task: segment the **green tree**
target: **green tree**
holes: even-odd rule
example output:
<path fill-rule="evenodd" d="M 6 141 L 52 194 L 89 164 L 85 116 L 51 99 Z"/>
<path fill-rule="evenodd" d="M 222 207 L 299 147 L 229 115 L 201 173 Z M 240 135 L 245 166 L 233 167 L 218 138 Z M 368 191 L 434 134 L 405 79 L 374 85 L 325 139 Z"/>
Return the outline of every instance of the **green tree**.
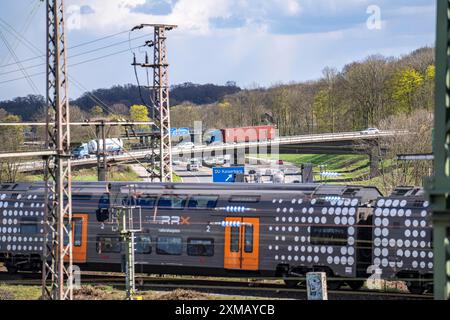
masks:
<path fill-rule="evenodd" d="M 103 116 L 103 109 L 99 106 L 95 106 L 90 110 L 90 114 L 95 118 L 95 117 L 99 117 Z"/>
<path fill-rule="evenodd" d="M 393 93 L 394 103 L 396 106 L 396 113 L 400 113 L 405 112 L 409 114 L 415 109 L 415 99 L 418 93 L 424 82 L 424 78 L 419 72 L 412 68 L 406 68 L 401 70 L 394 75 L 392 89 L 393 87 Z"/>
<path fill-rule="evenodd" d="M 12 127 L 0 127 L 0 139 L 2 142 L 0 146 L 0 151 L 7 152 L 15 152 L 20 151 L 23 146 L 24 138 L 24 127 L 18 126 Z M 19 166 L 21 159 L 14 159 L 10 158 L 0 162 L 0 181 L 3 182 L 13 183 L 16 182 L 18 173 Z M 12 123 L 16 122 L 20 122 L 21 118 L 15 115 L 4 114 L 2 113 L 0 121 L 3 122 L 8 122 Z"/>
<path fill-rule="evenodd" d="M 141 122 L 148 122 L 150 121 L 148 108 L 146 106 L 142 105 L 132 105 L 130 109 L 130 117 L 132 121 Z M 141 125 L 137 128 L 144 129 L 150 127 L 145 125 Z"/>
<path fill-rule="evenodd" d="M 330 95 L 327 89 L 321 89 L 316 95 L 314 101 L 313 107 L 315 120 L 315 124 L 317 129 L 317 133 L 331 132 L 332 128 L 332 121 L 330 121 L 330 104 L 331 106 L 330 99 Z"/>

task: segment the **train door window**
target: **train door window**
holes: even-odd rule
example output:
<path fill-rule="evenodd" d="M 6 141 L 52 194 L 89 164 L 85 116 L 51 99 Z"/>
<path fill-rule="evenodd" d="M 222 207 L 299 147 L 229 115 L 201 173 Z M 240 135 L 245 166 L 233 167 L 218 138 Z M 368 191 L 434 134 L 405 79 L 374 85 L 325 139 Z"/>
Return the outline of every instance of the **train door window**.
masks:
<path fill-rule="evenodd" d="M 187 248 L 187 254 L 190 256 L 214 256 L 214 240 L 212 239 L 188 239 Z"/>
<path fill-rule="evenodd" d="M 189 199 L 188 206 L 189 208 L 202 209 L 208 209 L 215 208 L 217 204 L 218 198 L 218 196 L 194 196 Z"/>
<path fill-rule="evenodd" d="M 187 197 L 186 196 L 174 195 L 164 195 L 160 197 L 158 204 L 158 208 L 165 209 L 184 209 L 185 206 L 187 201 Z"/>
<path fill-rule="evenodd" d="M 235 253 L 240 251 L 240 245 L 239 247 L 240 237 L 240 228 L 238 227 L 231 227 L 231 236 L 230 247 L 230 251 Z"/>
<path fill-rule="evenodd" d="M 157 254 L 162 255 L 181 255 L 182 253 L 183 247 L 182 238 L 178 237 L 158 237 L 157 240 L 157 245 L 156 250 Z"/>
<path fill-rule="evenodd" d="M 137 199 L 137 205 L 142 207 L 144 209 L 149 209 L 154 208 L 156 201 L 156 196 L 144 196 Z"/>
<path fill-rule="evenodd" d="M 98 237 L 97 240 L 97 251 L 99 254 L 104 253 L 120 253 L 121 251 L 121 245 L 120 238 L 118 237 Z"/>
<path fill-rule="evenodd" d="M 253 251 L 253 226 L 251 225 L 245 225 L 244 228 L 245 228 L 244 237 L 244 251 L 247 253 L 252 253 Z"/>
<path fill-rule="evenodd" d="M 99 199 L 99 207 L 96 212 L 97 220 L 99 222 L 104 222 L 109 219 L 109 208 L 110 204 L 109 195 L 105 194 Z"/>
<path fill-rule="evenodd" d="M 348 232 L 348 227 L 322 227 L 312 226 L 310 234 L 311 244 L 316 245 L 326 245 L 343 246 L 347 246 Z"/>
<path fill-rule="evenodd" d="M 69 238 L 67 232 L 63 232 L 64 244 L 66 247 L 69 243 Z M 66 229 L 69 229 L 70 227 L 67 219 L 64 219 L 64 224 Z"/>
<path fill-rule="evenodd" d="M 135 252 L 138 254 L 151 254 L 152 249 L 151 246 L 151 237 L 149 236 L 137 236 L 136 239 L 135 248 Z"/>
<path fill-rule="evenodd" d="M 30 235 L 37 234 L 38 232 L 37 218 L 22 218 L 20 225 L 20 233 L 23 235 Z"/>
<path fill-rule="evenodd" d="M 82 243 L 82 230 L 83 228 L 82 219 L 74 219 L 74 226 L 73 230 L 74 234 L 74 244 L 72 244 L 76 247 L 81 247 Z"/>

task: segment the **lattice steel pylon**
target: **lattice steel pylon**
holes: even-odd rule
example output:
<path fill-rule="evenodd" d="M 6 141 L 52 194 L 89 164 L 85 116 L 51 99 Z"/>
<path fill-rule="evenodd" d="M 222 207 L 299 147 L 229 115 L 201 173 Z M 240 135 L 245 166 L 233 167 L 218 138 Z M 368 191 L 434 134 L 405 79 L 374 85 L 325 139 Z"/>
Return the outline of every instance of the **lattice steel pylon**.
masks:
<path fill-rule="evenodd" d="M 166 32 L 178 27 L 174 25 L 152 24 L 143 24 L 133 29 L 141 29 L 145 27 L 152 27 L 154 30 L 154 40 L 147 42 L 149 46 L 154 48 L 154 59 L 152 64 L 147 63 L 141 64 L 133 63 L 145 68 L 153 68 L 153 86 L 150 88 L 153 92 L 151 98 L 155 112 L 155 121 L 157 124 L 160 135 L 159 136 L 160 141 L 159 146 L 159 176 L 161 182 L 172 182 L 173 177 L 172 162 L 171 128 L 170 119 L 169 78 L 169 67 L 167 54 L 166 37 Z M 156 168 L 152 168 L 153 173 Z"/>
<path fill-rule="evenodd" d="M 174 26 L 160 25 L 154 25 L 154 82 L 153 86 L 154 94 L 154 102 L 157 112 L 159 112 L 158 116 L 160 132 L 160 168 L 161 182 L 172 182 L 172 163 L 170 114 L 169 91 L 169 83 L 167 51 L 166 40 L 166 31 L 172 30 Z"/>
<path fill-rule="evenodd" d="M 47 132 L 46 144 L 49 150 L 55 151 L 54 155 L 47 158 L 45 175 L 46 187 L 46 212 L 45 243 L 43 255 L 42 286 L 43 299 L 60 300 L 73 299 L 72 244 L 72 213 L 71 180 L 70 145 L 70 126 L 68 88 L 67 59 L 64 18 L 64 0 L 46 0 L 47 16 Z"/>
<path fill-rule="evenodd" d="M 434 291 L 435 299 L 440 300 L 450 300 L 450 153 L 449 149 L 450 141 L 450 26 L 450 4 L 449 0 L 438 0 L 437 17 L 436 65 L 435 123 L 435 130 L 433 142 L 434 158 L 434 177 L 426 183 L 426 188 L 433 213 L 432 219 L 433 223 L 434 269 Z"/>

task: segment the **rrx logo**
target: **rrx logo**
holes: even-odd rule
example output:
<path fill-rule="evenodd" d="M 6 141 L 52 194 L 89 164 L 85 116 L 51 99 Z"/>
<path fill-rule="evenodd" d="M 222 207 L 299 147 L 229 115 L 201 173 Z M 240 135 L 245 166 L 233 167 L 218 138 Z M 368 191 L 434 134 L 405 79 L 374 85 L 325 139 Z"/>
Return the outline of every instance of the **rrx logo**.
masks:
<path fill-rule="evenodd" d="M 154 221 L 153 219 L 151 223 L 162 225 L 190 225 L 190 217 L 184 216 L 157 216 Z"/>

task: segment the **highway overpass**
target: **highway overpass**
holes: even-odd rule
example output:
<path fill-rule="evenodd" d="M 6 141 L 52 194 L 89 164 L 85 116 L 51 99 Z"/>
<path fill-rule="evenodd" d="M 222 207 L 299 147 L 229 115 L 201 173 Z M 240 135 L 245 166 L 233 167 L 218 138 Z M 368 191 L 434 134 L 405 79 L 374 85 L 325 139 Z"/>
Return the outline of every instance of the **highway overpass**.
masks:
<path fill-rule="evenodd" d="M 186 148 L 172 147 L 173 157 L 194 158 L 212 157 L 226 154 L 231 155 L 233 164 L 245 164 L 245 154 L 267 154 L 292 153 L 363 153 L 372 156 L 373 169 L 378 168 L 378 158 L 374 156 L 375 153 L 362 147 L 365 142 L 369 145 L 376 146 L 379 140 L 385 138 L 391 138 L 395 136 L 407 134 L 405 131 L 382 131 L 376 134 L 364 135 L 359 132 L 336 133 L 280 137 L 272 141 L 250 142 L 209 146 L 198 146 L 188 149 Z M 135 150 L 129 151 L 122 155 L 109 156 L 108 161 L 111 165 L 119 163 L 135 163 L 143 160 L 150 154 L 150 150 Z M 35 161 L 23 162 L 20 166 L 19 171 L 26 172 L 41 171 L 44 163 L 40 160 Z M 97 158 L 94 156 L 89 159 L 73 160 L 71 165 L 75 167 L 91 166 L 97 164 Z M 33 157 L 33 152 L 28 155 Z"/>

